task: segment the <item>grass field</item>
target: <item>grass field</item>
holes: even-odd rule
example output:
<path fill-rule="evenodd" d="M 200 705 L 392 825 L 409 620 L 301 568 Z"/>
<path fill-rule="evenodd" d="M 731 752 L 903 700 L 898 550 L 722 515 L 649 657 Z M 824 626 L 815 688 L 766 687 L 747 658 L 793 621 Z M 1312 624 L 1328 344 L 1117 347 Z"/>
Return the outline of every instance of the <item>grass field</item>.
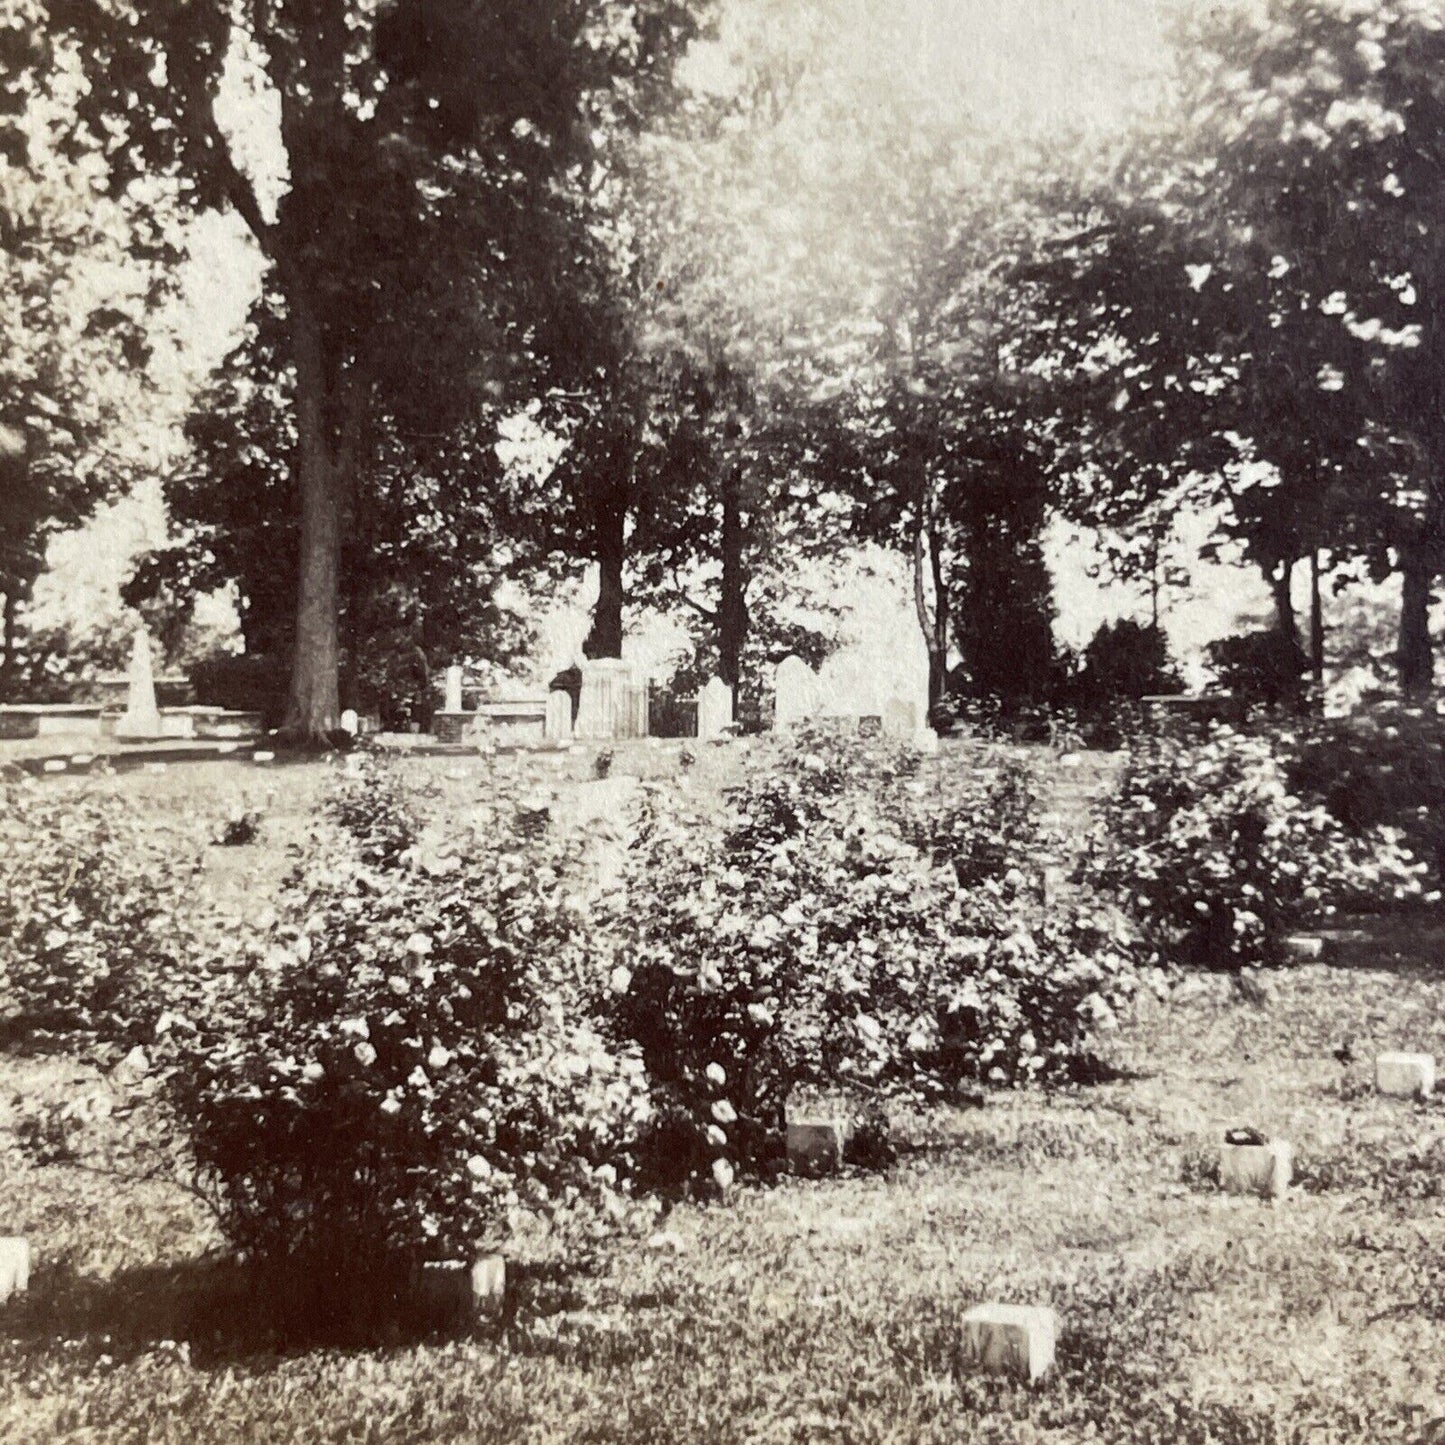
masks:
<path fill-rule="evenodd" d="M 999 1094 L 981 1108 L 895 1120 L 901 1156 L 888 1171 L 739 1191 L 727 1203 L 685 1207 L 584 1270 L 544 1259 L 517 1272 L 505 1323 L 471 1339 L 405 1340 L 385 1350 L 275 1355 L 248 1336 L 231 1281 L 205 1259 L 216 1243 L 197 1204 L 171 1185 L 120 1181 L 67 1164 L 38 1168 L 0 1149 L 0 1231 L 28 1234 L 39 1255 L 29 1297 L 0 1310 L 0 1440 L 113 1442 L 752 1441 L 1382 1441 L 1445 1438 L 1445 1313 L 1445 1104 L 1377 1099 L 1369 1086 L 1373 1053 L 1389 1046 L 1445 1052 L 1445 981 L 1438 933 L 1405 928 L 1345 945 L 1337 959 L 1276 974 L 1245 995 L 1224 978 L 1189 979 L 1166 1002 L 1149 999 L 1110 1045 L 1113 1081 L 1070 1092 Z M 217 851 L 206 886 L 234 906 L 253 906 L 309 810 L 320 770 L 235 775 L 179 770 L 145 778 L 146 804 L 185 828 L 230 805 L 227 789 L 256 790 L 272 846 Z M 959 1315 L 984 1298 L 1054 1305 L 1063 1324 L 1057 1372 L 1034 1388 L 967 1375 L 953 1357 Z M 1300 1185 L 1278 1204 L 1220 1196 L 1209 1174 L 1221 1130 L 1246 1122 L 1296 1144 Z M 85 1097 L 100 1085 L 85 1062 L 0 1060 L 0 1135 L 14 1129 L 23 1101 Z M 449 795 L 478 784 L 439 772 Z"/>

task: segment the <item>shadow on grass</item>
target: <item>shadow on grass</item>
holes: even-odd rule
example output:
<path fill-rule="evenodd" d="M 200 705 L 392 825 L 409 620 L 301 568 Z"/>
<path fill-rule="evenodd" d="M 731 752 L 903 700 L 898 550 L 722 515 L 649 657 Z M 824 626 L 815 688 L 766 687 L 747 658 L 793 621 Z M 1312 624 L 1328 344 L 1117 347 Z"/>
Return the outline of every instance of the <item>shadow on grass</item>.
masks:
<path fill-rule="evenodd" d="M 9 1358 L 53 1356 L 58 1341 L 65 1341 L 84 1358 L 123 1362 L 166 1346 L 185 1347 L 190 1363 L 203 1368 L 270 1360 L 320 1347 L 351 1349 L 405 1348 L 430 1340 L 498 1332 L 508 1324 L 516 1302 L 511 1296 L 501 1315 L 486 1319 L 470 1318 L 416 1291 L 381 1285 L 368 1289 L 364 1280 L 342 1294 L 304 1287 L 303 1281 L 265 1277 L 233 1260 L 203 1258 L 170 1265 L 123 1270 L 108 1278 L 79 1274 L 66 1265 L 42 1267 L 32 1275 L 28 1292 L 0 1307 L 0 1339 Z"/>

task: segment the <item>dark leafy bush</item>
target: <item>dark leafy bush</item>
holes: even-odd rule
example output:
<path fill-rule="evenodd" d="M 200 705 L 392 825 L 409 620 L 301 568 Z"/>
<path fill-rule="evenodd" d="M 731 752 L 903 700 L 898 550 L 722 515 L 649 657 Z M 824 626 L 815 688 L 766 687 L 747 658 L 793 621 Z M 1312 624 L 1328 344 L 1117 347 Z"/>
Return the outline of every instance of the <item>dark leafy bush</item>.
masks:
<path fill-rule="evenodd" d="M 1208 662 L 1220 687 L 1245 703 L 1294 712 L 1302 711 L 1305 704 L 1308 661 L 1297 644 L 1277 631 L 1246 632 L 1211 643 L 1206 650 Z"/>
<path fill-rule="evenodd" d="M 1400 829 L 1413 852 L 1433 866 L 1437 887 L 1445 877 L 1445 720 L 1431 710 L 1409 705 L 1386 704 L 1360 710 L 1345 717 L 1303 720 L 1280 733 L 1292 788 L 1304 795 L 1318 797 L 1349 834 L 1359 837 L 1381 826 Z"/>
<path fill-rule="evenodd" d="M 653 1166 L 679 1179 L 712 1177 L 725 1186 L 738 1171 L 764 1170 L 780 1151 L 788 1099 L 799 1089 L 833 1089 L 911 1100 L 941 1097 L 976 1079 L 1000 1084 L 1066 1075 L 1133 986 L 1135 973 L 1113 922 L 1086 916 L 1042 924 L 1028 919 L 1011 883 L 991 877 L 971 888 L 960 887 L 954 855 L 982 868 L 985 848 L 952 832 L 938 862 L 903 836 L 929 836 L 927 820 L 898 818 L 900 781 L 919 765 L 916 756 L 811 739 L 784 753 L 774 770 L 737 791 L 721 824 L 671 796 L 653 794 L 632 857 L 624 910 L 615 922 L 626 944 L 617 980 L 625 1035 L 640 1044 L 659 1113 Z"/>
<path fill-rule="evenodd" d="M 1138 745 L 1093 837 L 1079 877 L 1092 888 L 1113 895 L 1137 922 L 1156 956 L 1162 960 L 1231 968 L 1284 961 L 1283 941 L 1291 930 L 1320 921 L 1341 909 L 1375 908 L 1416 898 L 1420 891 L 1419 868 L 1396 830 L 1374 828 L 1352 835 L 1323 807 L 1291 792 L 1278 740 L 1267 735 L 1245 736 L 1220 727 L 1202 744 L 1165 736 Z"/>

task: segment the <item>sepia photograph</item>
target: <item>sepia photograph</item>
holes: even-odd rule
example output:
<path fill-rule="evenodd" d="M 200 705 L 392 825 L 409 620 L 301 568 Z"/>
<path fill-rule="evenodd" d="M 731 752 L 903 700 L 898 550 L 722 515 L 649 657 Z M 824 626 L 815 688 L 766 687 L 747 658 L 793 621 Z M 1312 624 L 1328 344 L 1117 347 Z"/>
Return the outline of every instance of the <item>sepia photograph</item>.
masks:
<path fill-rule="evenodd" d="M 0 1442 L 48 1445 L 1445 1445 L 1445 705 L 1435 653 L 1445 606 L 1445 0 L 0 0 Z"/>

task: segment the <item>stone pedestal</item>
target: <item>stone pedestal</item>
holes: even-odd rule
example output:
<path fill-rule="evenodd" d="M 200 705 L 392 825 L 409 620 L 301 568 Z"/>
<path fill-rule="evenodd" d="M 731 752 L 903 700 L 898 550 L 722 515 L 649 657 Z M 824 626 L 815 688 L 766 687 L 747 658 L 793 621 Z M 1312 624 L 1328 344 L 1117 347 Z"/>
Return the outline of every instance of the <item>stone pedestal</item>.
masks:
<path fill-rule="evenodd" d="M 440 711 L 433 715 L 432 730 L 433 734 L 439 742 L 451 745 L 459 745 L 464 742 L 467 730 L 472 721 L 472 714 L 459 711 Z"/>
<path fill-rule="evenodd" d="M 122 739 L 154 739 L 163 736 L 163 726 L 157 703 L 149 639 L 143 631 L 138 631 L 133 640 L 131 660 L 127 677 L 127 702 L 125 712 L 115 725 L 115 737 Z"/>
<path fill-rule="evenodd" d="M 1223 1144 L 1220 1157 L 1220 1185 L 1229 1194 L 1251 1194 L 1267 1198 L 1280 1198 L 1286 1193 L 1292 1177 L 1292 1146 L 1283 1140 L 1259 1144 Z"/>
<path fill-rule="evenodd" d="M 1051 1308 L 986 1304 L 970 1309 L 963 1318 L 960 1351 L 963 1363 L 972 1369 L 1009 1375 L 1031 1382 L 1043 1376 L 1053 1365 L 1058 1333 L 1057 1317 Z"/>
<path fill-rule="evenodd" d="M 834 1173 L 841 1169 L 849 1133 L 847 1122 L 841 1117 L 822 1117 L 804 1116 L 796 1119 L 789 1119 L 786 1126 L 786 1144 L 789 1163 L 795 1173 L 812 1176 Z"/>
<path fill-rule="evenodd" d="M 0 1237 L 0 1305 L 4 1303 L 14 1295 L 28 1291 L 31 1259 L 28 1240 L 22 1237 Z"/>
<path fill-rule="evenodd" d="M 1425 1097 L 1433 1094 L 1435 1083 L 1435 1061 L 1432 1055 L 1416 1053 L 1386 1052 L 1376 1056 L 1376 1085 L 1378 1093 L 1400 1097 Z"/>
<path fill-rule="evenodd" d="M 621 659 L 595 659 L 581 663 L 582 687 L 575 729 L 577 738 L 596 741 L 614 741 L 648 736 L 648 697 L 646 684 L 638 680 L 630 663 Z"/>

